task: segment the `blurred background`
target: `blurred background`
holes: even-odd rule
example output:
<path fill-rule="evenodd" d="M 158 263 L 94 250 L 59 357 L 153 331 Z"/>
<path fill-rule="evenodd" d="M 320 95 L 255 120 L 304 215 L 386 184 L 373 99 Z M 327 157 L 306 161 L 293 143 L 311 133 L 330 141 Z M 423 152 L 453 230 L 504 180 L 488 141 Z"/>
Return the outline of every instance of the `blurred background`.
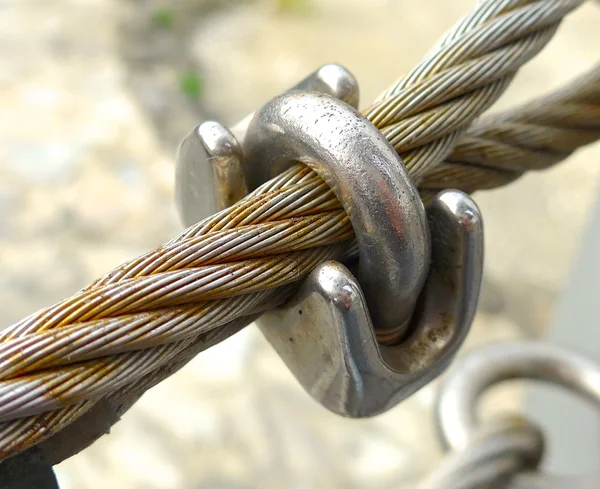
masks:
<path fill-rule="evenodd" d="M 173 204 L 174 156 L 179 140 L 197 123 L 210 117 L 230 124 L 326 62 L 339 62 L 351 70 L 360 82 L 362 106 L 418 62 L 436 40 L 472 7 L 472 0 L 228 0 L 0 0 L 0 328 L 69 295 L 120 263 L 162 243 L 181 229 Z M 371 420 L 345 420 L 328 413 L 305 394 L 255 328 L 251 327 L 196 359 L 180 372 L 146 394 L 101 441 L 56 469 L 62 489 L 186 489 L 291 488 L 410 488 L 438 463 L 441 452 L 436 440 L 431 409 L 435 385 L 423 390 L 391 412 Z M 529 175 L 506 188 L 474 195 L 486 217 L 486 270 L 480 310 L 465 349 L 501 339 L 542 336 L 551 322 L 598 194 L 600 145 L 581 150 L 567 163 L 546 172 Z M 549 90 L 592 67 L 600 51 L 600 10 L 586 4 L 566 20 L 550 46 L 523 70 L 497 107 L 506 107 Z M 493 393 L 486 403 L 490 411 L 522 406 L 524 397 L 519 387 Z"/>

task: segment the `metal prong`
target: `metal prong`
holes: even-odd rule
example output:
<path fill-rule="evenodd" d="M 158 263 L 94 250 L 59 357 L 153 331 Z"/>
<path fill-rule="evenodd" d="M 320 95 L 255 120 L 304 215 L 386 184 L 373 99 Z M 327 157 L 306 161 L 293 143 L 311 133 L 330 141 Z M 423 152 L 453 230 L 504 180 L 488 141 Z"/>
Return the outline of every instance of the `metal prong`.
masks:
<path fill-rule="evenodd" d="M 316 91 L 322 93 L 335 97 L 356 109 L 359 107 L 359 86 L 357 81 L 353 75 L 345 68 L 338 64 L 325 64 L 310 77 L 301 82 L 296 88 L 300 90 Z"/>
<path fill-rule="evenodd" d="M 295 296 L 282 307 L 266 314 L 257 321 L 261 330 L 305 389 L 326 408 L 340 415 L 351 417 L 368 417 L 384 412 L 421 388 L 444 371 L 463 342 L 472 322 L 478 298 L 483 264 L 483 232 L 481 216 L 475 202 L 459 191 L 446 191 L 436 197 L 428 211 L 432 236 L 432 263 L 419 308 L 409 329 L 414 333 L 398 346 L 381 346 L 377 342 L 364 296 L 357 281 L 345 267 L 336 262 L 326 262 L 315 269 Z"/>
<path fill-rule="evenodd" d="M 189 226 L 216 212 L 233 204 L 245 196 L 247 192 L 242 168 L 243 156 L 239 141 L 243 141 L 248 125 L 255 114 L 252 113 L 236 124 L 230 130 L 218 122 L 208 121 L 196 127 L 182 142 L 178 153 L 176 175 L 176 199 L 179 216 L 185 226 Z M 349 71 L 337 64 L 326 64 L 290 89 L 315 91 L 333 96 L 356 108 L 359 101 L 359 89 L 357 81 Z"/>
<path fill-rule="evenodd" d="M 180 217 L 185 226 L 189 226 L 216 212 L 233 204 L 245 196 L 247 192 L 242 169 L 243 152 L 237 140 L 230 130 L 218 122 L 208 121 L 196 127 L 183 141 L 178 152 L 176 175 L 176 200 Z"/>

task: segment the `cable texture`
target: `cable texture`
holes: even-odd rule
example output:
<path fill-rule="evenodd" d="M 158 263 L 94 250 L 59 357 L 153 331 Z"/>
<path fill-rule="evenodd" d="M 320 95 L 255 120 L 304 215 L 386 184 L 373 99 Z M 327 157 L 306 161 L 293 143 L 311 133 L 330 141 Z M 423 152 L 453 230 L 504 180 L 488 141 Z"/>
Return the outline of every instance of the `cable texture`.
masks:
<path fill-rule="evenodd" d="M 449 453 L 435 471 L 418 485 L 418 489 L 465 489 L 502 488 L 508 487 L 513 478 L 520 473 L 536 469 L 542 458 L 544 447 L 544 438 L 539 428 L 524 418 L 515 417 L 496 420 L 480 428 L 462 451 Z"/>
<path fill-rule="evenodd" d="M 600 134 L 600 66 L 596 66 L 592 70 L 556 92 L 497 115 L 486 117 L 474 122 L 466 133 L 458 142 L 446 160 L 427 173 L 419 183 L 422 193 L 432 194 L 444 188 L 457 188 L 469 193 L 477 190 L 494 188 L 509 183 L 528 171 L 546 169 L 568 157 L 578 148 L 596 141 Z"/>
<path fill-rule="evenodd" d="M 356 255 L 351 224 L 335 195 L 317 175 L 300 163 L 270 181 L 233 206 L 189 228 L 159 248 L 127 262 L 69 298 L 32 315 L 0 332 L 0 460 L 51 437 L 92 409 L 99 402 L 108 400 L 121 415 L 144 391 L 182 366 L 222 331 L 225 336 L 253 320 L 262 311 L 282 303 L 317 264 L 328 259 L 344 260 Z M 600 93 L 596 83 L 580 82 L 548 98 L 541 107 L 536 103 L 471 125 L 506 89 L 519 67 L 540 51 L 554 34 L 562 18 L 583 0 L 488 0 L 482 2 L 453 29 L 417 67 L 388 90 L 365 113 L 398 150 L 426 198 L 436 190 L 450 186 L 469 191 L 504 184 L 524 172 L 553 164 L 581 145 L 597 139 L 600 122 Z"/>

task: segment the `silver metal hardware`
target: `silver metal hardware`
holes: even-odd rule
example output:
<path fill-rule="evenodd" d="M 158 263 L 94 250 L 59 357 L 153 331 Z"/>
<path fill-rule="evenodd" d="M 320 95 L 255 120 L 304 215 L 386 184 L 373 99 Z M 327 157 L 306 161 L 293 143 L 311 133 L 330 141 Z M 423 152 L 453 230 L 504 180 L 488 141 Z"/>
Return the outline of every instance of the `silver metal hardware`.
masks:
<path fill-rule="evenodd" d="M 442 384 L 438 396 L 436 413 L 438 429 L 442 442 L 445 446 L 455 450 L 464 450 L 470 443 L 478 427 L 476 412 L 478 401 L 484 391 L 493 385 L 506 380 L 520 378 L 538 380 L 562 386 L 590 401 L 600 410 L 600 367 L 587 359 L 569 351 L 537 341 L 500 342 L 499 343 L 477 350 L 456 364 Z M 533 472 L 516 475 L 507 487 L 513 489 L 571 488 L 588 489 L 600 487 L 600 474 L 588 474 L 576 477 L 562 477 Z"/>
<path fill-rule="evenodd" d="M 176 202 L 180 218 L 185 226 L 189 226 L 216 212 L 233 204 L 245 196 L 247 191 L 242 171 L 242 150 L 236 138 L 229 129 L 216 121 L 207 121 L 196 127 L 182 142 L 177 155 L 176 178 Z"/>
<path fill-rule="evenodd" d="M 405 332 L 428 272 L 430 252 L 429 232 L 422 202 L 398 154 L 376 127 L 358 112 L 339 100 L 323 94 L 295 91 L 277 97 L 266 104 L 255 116 L 248 128 L 243 147 L 245 158 L 244 169 L 248 186 L 252 190 L 298 161 L 307 165 L 317 172 L 332 189 L 349 215 L 358 243 L 360 256 L 358 277 L 369 307 L 380 342 L 397 341 Z"/>
<path fill-rule="evenodd" d="M 243 156 L 239 141 L 243 140 L 247 127 L 255 114 L 252 113 L 236 124 L 230 130 L 219 122 L 207 121 L 197 126 L 182 142 L 177 155 L 176 178 L 176 205 L 181 220 L 185 226 L 189 226 L 235 203 L 247 194 L 246 185 L 242 168 Z M 309 90 L 321 92 L 336 97 L 354 107 L 358 107 L 359 93 L 358 85 L 355 78 L 348 70 L 337 64 L 328 64 L 323 66 L 296 85 L 291 90 Z"/>
<path fill-rule="evenodd" d="M 300 161 L 310 166 L 331 186 L 349 215 L 356 235 L 360 254 L 358 280 L 339 262 L 323 263 L 313 271 L 297 293 L 286 305 L 264 315 L 256 322 L 300 382 L 313 397 L 332 412 L 351 417 L 366 417 L 384 412 L 437 377 L 449 364 L 468 332 L 478 300 L 483 258 L 483 227 L 479 209 L 467 195 L 451 190 L 440 193 L 430 205 L 426 213 L 417 191 L 396 151 L 372 124 L 350 106 L 330 96 L 312 92 L 294 91 L 274 99 L 236 129 L 237 135 L 246 131 L 242 152 L 237 152 L 250 191 L 294 162 Z M 200 205 L 199 199 L 180 199 L 184 211 L 191 205 Z M 353 86 L 329 81 L 328 86 Z M 333 69 L 333 79 L 344 79 Z M 322 67 L 319 79 L 326 79 Z"/>
<path fill-rule="evenodd" d="M 446 368 L 470 327 L 478 296 L 483 254 L 482 223 L 477 207 L 466 195 L 453 191 L 444 192 L 433 202 L 429 213 L 437 246 L 431 253 L 432 269 L 422 299 L 422 306 L 411 323 L 414 307 L 421 293 L 430 257 L 426 224 L 420 199 L 397 154 L 376 128 L 360 115 L 338 101 L 322 95 L 296 92 L 278 97 L 264 107 L 250 124 L 244 146 L 247 180 L 251 189 L 282 170 L 293 161 L 300 161 L 314 168 L 333 189 L 350 216 L 359 246 L 360 253 L 358 282 L 341 264 L 330 263 L 319 266 L 305 282 L 299 293 L 282 308 L 265 314 L 257 322 L 263 332 L 308 392 L 328 409 L 345 416 L 360 417 L 376 415 L 390 408 L 429 382 Z M 373 330 L 383 323 L 387 338 L 409 331 L 411 335 L 400 345 L 380 346 Z"/>
<path fill-rule="evenodd" d="M 418 308 L 409 327 L 411 334 L 401 345 L 389 346 L 380 345 L 376 338 L 365 299 L 358 282 L 344 266 L 336 262 L 325 262 L 312 272 L 296 295 L 282 307 L 266 313 L 257 322 L 262 331 L 306 390 L 326 408 L 340 415 L 351 417 L 369 417 L 386 411 L 427 384 L 445 370 L 467 335 L 476 307 L 482 271 L 483 247 L 482 221 L 476 206 L 464 193 L 446 190 L 435 198 L 428 211 L 432 233 L 431 269 Z"/>

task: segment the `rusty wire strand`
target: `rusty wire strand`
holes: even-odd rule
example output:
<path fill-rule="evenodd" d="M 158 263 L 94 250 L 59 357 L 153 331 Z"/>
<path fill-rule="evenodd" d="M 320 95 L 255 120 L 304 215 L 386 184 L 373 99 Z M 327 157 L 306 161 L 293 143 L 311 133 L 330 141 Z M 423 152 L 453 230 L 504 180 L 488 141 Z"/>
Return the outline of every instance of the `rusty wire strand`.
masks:
<path fill-rule="evenodd" d="M 292 284 L 304 278 L 316 264 L 330 258 L 343 259 L 354 254 L 352 227 L 337 198 L 321 179 L 305 166 L 297 165 L 267 183 L 235 205 L 187 229 L 162 246 L 124 264 L 66 300 L 38 312 L 0 332 L 0 420 L 0 460 L 42 441 L 51 444 L 53 435 L 90 412 L 99 401 L 108 401 L 121 414 L 148 388 L 183 365 L 207 344 L 205 338 L 236 331 L 266 308 L 282 303 L 294 289 Z M 396 147 L 425 196 L 448 185 L 469 191 L 504 184 L 527 170 L 551 165 L 581 145 L 598 138 L 600 90 L 583 82 L 547 99 L 542 110 L 534 103 L 506 114 L 472 124 L 506 89 L 519 67 L 540 51 L 554 34 L 563 17 L 581 4 L 583 0 L 488 0 L 482 2 L 454 28 L 418 66 L 385 93 L 364 113 Z M 553 133 L 550 141 L 543 136 L 546 129 Z M 578 116 L 579 111 L 591 107 L 586 116 Z"/>

